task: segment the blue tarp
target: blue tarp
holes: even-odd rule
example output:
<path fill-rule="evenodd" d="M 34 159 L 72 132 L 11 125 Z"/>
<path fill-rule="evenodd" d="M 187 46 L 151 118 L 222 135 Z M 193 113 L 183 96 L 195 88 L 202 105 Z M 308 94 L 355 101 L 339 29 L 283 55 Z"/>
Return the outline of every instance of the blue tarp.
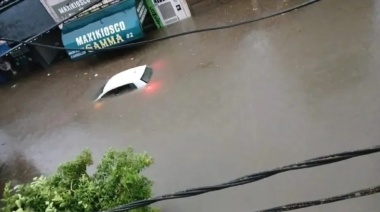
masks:
<path fill-rule="evenodd" d="M 6 42 L 0 41 L 0 57 L 2 55 L 10 49 Z"/>

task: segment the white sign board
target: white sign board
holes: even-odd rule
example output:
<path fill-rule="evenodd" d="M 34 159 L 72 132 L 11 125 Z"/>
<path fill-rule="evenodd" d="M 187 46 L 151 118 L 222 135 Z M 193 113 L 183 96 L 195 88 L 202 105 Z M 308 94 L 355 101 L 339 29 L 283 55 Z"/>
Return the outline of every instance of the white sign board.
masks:
<path fill-rule="evenodd" d="M 56 22 L 59 22 L 77 13 L 90 5 L 94 4 L 94 3 L 99 0 L 40 0 L 41 2 L 52 17 Z M 90 8 L 89 10 L 99 9 L 102 5 L 107 4 L 111 2 L 115 3 L 119 1 L 111 0 L 101 0 L 103 1 L 99 3 Z"/>

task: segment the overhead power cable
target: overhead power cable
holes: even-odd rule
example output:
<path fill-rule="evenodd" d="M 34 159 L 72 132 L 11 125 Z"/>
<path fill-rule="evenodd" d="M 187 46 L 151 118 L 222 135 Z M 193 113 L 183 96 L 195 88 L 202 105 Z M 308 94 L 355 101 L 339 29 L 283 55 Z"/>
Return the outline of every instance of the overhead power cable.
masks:
<path fill-rule="evenodd" d="M 256 211 L 257 212 L 278 212 L 295 210 L 314 206 L 326 204 L 350 199 L 362 197 L 375 194 L 380 193 L 380 185 L 378 186 L 361 190 L 345 194 L 327 198 L 325 198 L 317 200 L 302 202 L 294 203 L 280 206 L 268 209 Z"/>
<path fill-rule="evenodd" d="M 149 205 L 153 203 L 158 202 L 165 200 L 175 199 L 188 197 L 195 196 L 206 193 L 246 184 L 261 180 L 280 173 L 289 171 L 302 169 L 315 167 L 329 164 L 334 163 L 352 158 L 375 153 L 380 152 L 380 146 L 376 146 L 371 148 L 347 152 L 340 153 L 326 156 L 319 157 L 311 159 L 301 162 L 285 166 L 270 170 L 252 174 L 244 176 L 228 182 L 216 185 L 200 187 L 181 191 L 152 198 L 138 201 L 116 207 L 116 208 L 106 211 L 109 212 L 117 212 L 126 211 L 137 208 Z"/>
<path fill-rule="evenodd" d="M 0 40 L 11 42 L 19 43 L 27 45 L 35 46 L 53 49 L 71 51 L 80 51 L 97 52 L 114 50 L 127 48 L 139 46 L 151 43 L 167 40 L 169 39 L 187 35 L 205 32 L 218 30 L 227 29 L 235 27 L 260 21 L 278 16 L 303 8 L 321 0 L 309 0 L 294 7 L 275 13 L 255 19 L 247 20 L 232 24 L 222 26 L 212 27 L 201 29 L 194 30 L 157 38 L 143 41 L 125 44 L 117 46 L 100 49 L 94 49 L 72 48 L 68 48 L 60 47 L 38 43 L 34 43 L 27 41 L 23 41 L 7 38 L 1 37 Z"/>

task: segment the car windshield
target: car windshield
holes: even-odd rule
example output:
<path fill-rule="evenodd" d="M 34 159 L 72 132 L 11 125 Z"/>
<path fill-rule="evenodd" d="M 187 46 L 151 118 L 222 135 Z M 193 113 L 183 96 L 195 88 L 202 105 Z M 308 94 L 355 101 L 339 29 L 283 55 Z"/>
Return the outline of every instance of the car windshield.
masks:
<path fill-rule="evenodd" d="M 152 70 L 151 68 L 147 67 L 144 73 L 141 78 L 141 79 L 143 82 L 148 83 L 150 81 L 152 74 Z"/>

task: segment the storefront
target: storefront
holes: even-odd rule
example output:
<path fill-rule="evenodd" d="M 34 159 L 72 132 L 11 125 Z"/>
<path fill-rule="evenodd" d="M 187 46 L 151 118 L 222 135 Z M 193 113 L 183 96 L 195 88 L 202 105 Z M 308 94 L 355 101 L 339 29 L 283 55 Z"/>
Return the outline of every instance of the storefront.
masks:
<path fill-rule="evenodd" d="M 102 0 L 99 4 L 97 0 L 41 0 L 39 1 L 21 1 L 5 11 L 0 11 L 0 18 L 4 20 L 5 28 L 0 29 L 0 35 L 9 38 L 17 40 L 22 40 L 71 49 L 100 49 L 120 45 L 127 43 L 136 41 L 143 38 L 149 26 L 157 28 L 161 28 L 187 18 L 191 16 L 187 1 L 191 6 L 198 5 L 203 2 L 216 0 Z M 72 50 L 62 51 L 53 49 L 24 45 L 13 43 L 3 44 L 0 54 L 0 62 L 4 63 L 11 64 L 12 70 L 21 70 L 33 69 L 34 65 L 46 67 L 63 57 L 68 56 L 72 59 L 80 59 L 93 53 L 89 51 Z M 66 21 L 54 27 L 54 23 L 59 24 L 64 20 Z M 65 20 L 70 16 L 69 20 Z"/>

